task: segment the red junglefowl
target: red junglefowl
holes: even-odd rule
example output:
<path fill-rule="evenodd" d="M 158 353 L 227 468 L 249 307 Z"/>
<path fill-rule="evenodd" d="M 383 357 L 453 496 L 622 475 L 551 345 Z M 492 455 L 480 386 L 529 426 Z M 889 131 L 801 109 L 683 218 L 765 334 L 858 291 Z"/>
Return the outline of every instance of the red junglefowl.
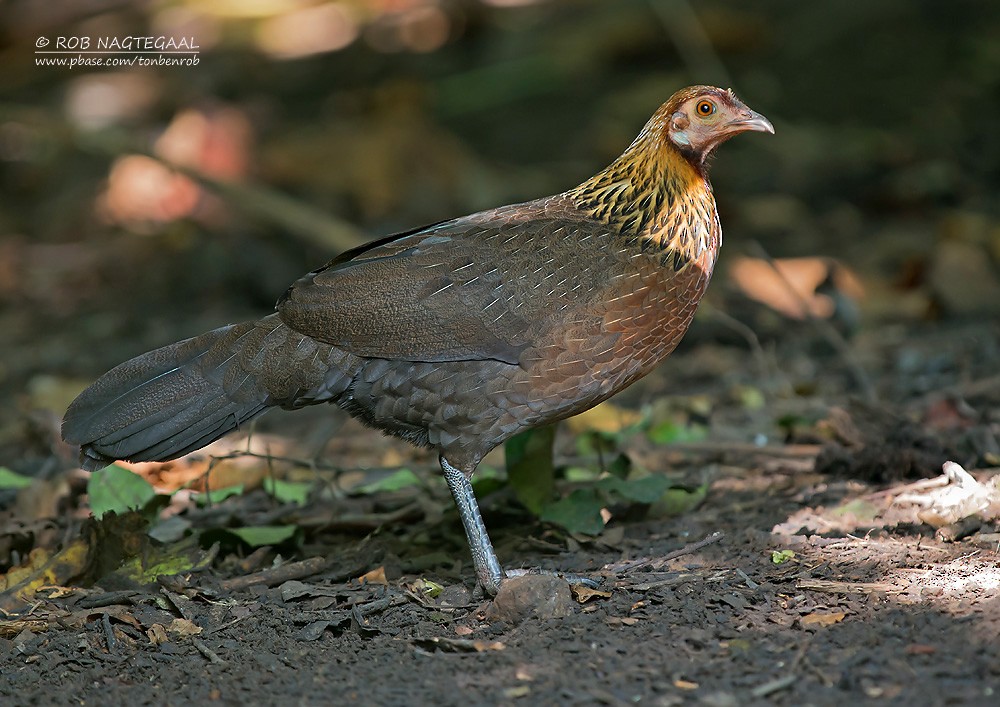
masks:
<path fill-rule="evenodd" d="M 713 192 L 706 175 L 706 157 L 721 143 L 742 131 L 774 132 L 768 120 L 742 103 L 731 91 L 699 85 L 680 90 L 659 108 L 625 152 L 602 172 L 562 194 L 481 212 L 384 238 L 344 253 L 293 284 L 277 303 L 276 312 L 257 321 L 231 325 L 144 354 L 111 369 L 70 405 L 62 427 L 65 440 L 81 446 L 82 467 L 96 470 L 116 460 L 169 460 L 199 449 L 269 409 L 331 403 L 384 432 L 439 451 L 442 470 L 461 514 L 480 586 L 495 595 L 504 576 L 479 512 L 469 479 L 483 456 L 518 432 L 586 411 L 647 374 L 673 350 L 688 328 L 709 281 L 722 238 Z"/>

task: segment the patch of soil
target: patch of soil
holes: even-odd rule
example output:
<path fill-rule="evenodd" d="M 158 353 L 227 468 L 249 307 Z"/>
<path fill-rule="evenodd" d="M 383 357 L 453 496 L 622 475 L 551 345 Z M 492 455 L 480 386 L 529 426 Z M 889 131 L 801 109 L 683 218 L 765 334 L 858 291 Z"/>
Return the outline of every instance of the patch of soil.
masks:
<path fill-rule="evenodd" d="M 836 356 L 823 360 L 786 340 L 779 352 L 750 357 L 745 350 L 692 339 L 667 365 L 615 401 L 625 407 L 668 405 L 660 413 L 683 429 L 703 424 L 709 437 L 663 444 L 637 434 L 619 441 L 636 467 L 679 474 L 694 486 L 710 481 L 707 499 L 671 519 L 622 511 L 597 539 L 564 534 L 519 512 L 504 488 L 480 498 L 500 559 L 508 570 L 535 567 L 590 576 L 600 582 L 596 591 L 575 588 L 569 604 L 537 595 L 537 611 L 497 612 L 472 594 L 473 574 L 461 526 L 437 477 L 410 496 L 399 492 L 353 497 L 336 493 L 303 507 L 283 507 L 259 490 L 207 508 L 186 505 L 183 516 L 196 526 L 293 524 L 305 539 L 292 556 L 223 554 L 205 570 L 166 577 L 153 587 L 116 586 L 44 588 L 26 611 L 0 618 L 0 703 L 24 705 L 139 704 L 605 704 L 704 705 L 996 704 L 1000 693 L 1000 538 L 996 508 L 981 508 L 981 520 L 962 530 L 927 525 L 929 515 L 947 520 L 931 478 L 884 487 L 888 478 L 936 476 L 943 453 L 976 473 L 963 504 L 994 488 L 1000 386 L 994 360 L 1000 329 L 976 324 L 932 340 L 916 330 L 889 343 L 876 336 L 853 344 L 872 376 L 871 384 L 892 414 L 851 402 L 852 368 Z M 433 456 L 383 438 L 326 408 L 269 417 L 253 437 L 271 454 L 313 460 L 308 473 L 335 488 L 351 470 L 323 477 L 338 462 L 364 467 L 432 469 Z M 27 513 L 25 496 L 0 496 L 11 557 L 71 541 L 80 525 L 71 502 L 83 493 L 80 476 L 57 471 L 71 465 L 71 450 L 48 446 L 65 458 L 50 458 L 36 472 L 47 483 L 31 516 L 46 520 L 17 530 L 12 524 Z M 232 438 L 212 453 L 224 455 L 211 474 L 246 480 L 274 472 L 260 457 L 229 455 L 245 443 Z M 966 360 L 937 372 L 932 386 L 892 362 L 931 357 Z M 160 467 L 153 480 L 181 487 L 205 475 L 208 461 Z M 839 445 L 837 474 L 817 473 L 828 468 L 829 444 Z M 573 456 L 577 437 L 562 434 L 561 456 Z"/>
<path fill-rule="evenodd" d="M 586 573 L 602 581 L 597 594 L 578 593 L 576 610 L 561 619 L 528 618 L 515 625 L 485 620 L 487 605 L 469 600 L 470 568 L 465 564 L 457 580 L 437 572 L 407 573 L 387 587 L 342 580 L 344 566 L 407 551 L 391 536 L 327 546 L 326 570 L 303 579 L 227 592 L 212 576 L 195 574 L 158 588 L 104 594 L 99 589 L 58 592 L 21 618 L 23 628 L 0 637 L 0 694 L 12 704 L 510 704 L 710 704 L 992 704 L 1000 693 L 1000 575 L 995 548 L 937 542 L 927 528 L 791 535 L 780 526 L 808 498 L 844 502 L 869 490 L 859 483 L 831 490 L 820 476 L 779 467 L 722 474 L 703 507 L 676 519 L 628 523 L 614 547 L 596 543 L 557 555 L 537 553 L 536 528 L 492 520 L 501 558 L 510 567 L 521 564 Z M 432 542 L 456 557 L 465 557 L 456 518 L 449 512 Z M 414 583 L 422 575 L 444 586 L 437 598 L 428 598 Z M 691 543 L 721 532 L 718 542 Z M 771 553 L 788 550 L 781 563 Z M 692 551 L 664 559 L 687 546 Z"/>

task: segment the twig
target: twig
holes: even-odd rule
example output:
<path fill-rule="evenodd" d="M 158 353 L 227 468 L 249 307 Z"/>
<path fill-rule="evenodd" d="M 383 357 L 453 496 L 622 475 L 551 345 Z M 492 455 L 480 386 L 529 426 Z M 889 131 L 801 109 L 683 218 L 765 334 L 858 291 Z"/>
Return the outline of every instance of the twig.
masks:
<path fill-rule="evenodd" d="M 799 579 L 796 584 L 796 589 L 816 591 L 827 593 L 854 594 L 869 594 L 879 592 L 895 592 L 904 591 L 904 589 L 893 584 L 882 582 L 845 582 L 817 579 Z"/>
<path fill-rule="evenodd" d="M 751 589 L 757 589 L 760 585 L 749 577 L 749 575 L 741 569 L 736 568 L 735 572 L 743 579 L 747 586 Z"/>
<path fill-rule="evenodd" d="M 751 690 L 751 695 L 755 698 L 759 699 L 764 698 L 774 693 L 791 686 L 799 679 L 797 674 L 791 673 L 762 684 Z"/>
<path fill-rule="evenodd" d="M 691 554 L 707 546 L 718 542 L 726 536 L 720 531 L 716 531 L 707 537 L 659 557 L 655 558 L 641 558 L 627 562 L 605 565 L 604 570 L 620 573 L 628 572 L 639 567 L 649 566 L 655 570 L 661 567 L 669 561 L 685 555 Z"/>
<path fill-rule="evenodd" d="M 201 640 L 193 637 L 192 639 L 192 643 L 199 652 L 213 664 L 224 665 L 226 662 L 213 651 Z"/>
<path fill-rule="evenodd" d="M 303 561 L 291 563 L 275 568 L 271 568 L 249 575 L 224 580 L 219 584 L 225 591 L 233 591 L 243 589 L 260 584 L 267 586 L 274 586 L 292 579 L 299 579 L 314 575 L 325 569 L 328 563 L 327 558 L 315 557 Z"/>
<path fill-rule="evenodd" d="M 686 555 L 691 554 L 707 546 L 720 541 L 726 536 L 722 531 L 717 531 L 702 539 L 677 550 L 670 552 L 658 559 L 654 564 L 660 566 L 670 560 Z"/>
<path fill-rule="evenodd" d="M 637 591 L 648 591 L 659 587 L 670 586 L 683 583 L 699 576 L 693 573 L 682 573 L 660 580 L 631 585 L 627 585 L 627 588 Z"/>
<path fill-rule="evenodd" d="M 769 681 L 758 686 L 751 691 L 752 696 L 756 698 L 763 698 L 790 686 L 798 680 L 797 669 L 800 663 L 802 663 L 808 648 L 811 643 L 812 639 L 811 637 L 803 642 L 785 671 L 787 674 L 783 676 Z"/>
<path fill-rule="evenodd" d="M 106 640 L 109 653 L 113 655 L 118 653 L 118 647 L 117 640 L 114 635 L 113 628 L 111 625 L 109 614 L 105 612 L 102 618 L 102 625 Z"/>
<path fill-rule="evenodd" d="M 666 445 L 665 449 L 672 451 L 699 453 L 717 453 L 745 455 L 759 455 L 783 458 L 815 458 L 823 448 L 819 445 L 800 444 L 796 445 L 768 445 L 760 446 L 752 443 L 713 441 L 703 441 L 701 442 L 677 442 Z"/>
<path fill-rule="evenodd" d="M 382 513 L 341 514 L 331 519 L 329 512 L 325 511 L 313 516 L 300 515 L 296 520 L 296 525 L 303 528 L 313 528 L 327 531 L 331 530 L 355 532 L 362 531 L 373 531 L 385 525 L 397 524 L 409 521 L 417 521 L 425 516 L 420 503 L 411 502 L 395 510 Z"/>

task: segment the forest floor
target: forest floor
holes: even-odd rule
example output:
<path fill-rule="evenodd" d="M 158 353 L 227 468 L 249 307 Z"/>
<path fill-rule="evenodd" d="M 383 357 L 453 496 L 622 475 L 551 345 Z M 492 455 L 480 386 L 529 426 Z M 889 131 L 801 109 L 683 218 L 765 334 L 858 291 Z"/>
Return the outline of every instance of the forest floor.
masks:
<path fill-rule="evenodd" d="M 744 347 L 719 345 L 697 328 L 679 352 L 639 387 L 616 401 L 615 414 L 626 414 L 672 390 L 675 410 L 700 410 L 709 430 L 706 438 L 656 445 L 640 434 L 618 440 L 621 450 L 643 468 L 670 473 L 693 485 L 709 482 L 707 498 L 678 515 L 655 517 L 640 507 L 610 507 L 608 525 L 597 537 L 569 533 L 529 517 L 504 486 L 480 499 L 505 568 L 538 567 L 586 575 L 600 582 L 596 591 L 545 578 L 521 580 L 523 594 L 492 603 L 474 596 L 465 540 L 430 455 L 383 438 L 326 408 L 273 416 L 260 439 L 281 440 L 283 457 L 301 456 L 318 438 L 323 460 L 349 459 L 360 468 L 411 465 L 424 482 L 395 491 L 312 496 L 305 505 L 282 503 L 258 489 L 203 508 L 189 503 L 178 511 L 196 529 L 290 523 L 298 526 L 297 542 L 250 551 L 207 549 L 212 536 L 202 532 L 198 567 L 143 586 L 106 572 L 96 584 L 49 582 L 30 603 L 0 619 L 0 695 L 11 704 L 607 704 L 706 705 L 995 704 L 1000 697 L 1000 548 L 992 468 L 943 483 L 939 464 L 948 459 L 975 469 L 978 450 L 991 448 L 1000 384 L 992 368 L 1000 334 L 992 324 L 922 330 L 915 326 L 856 340 L 852 353 L 867 364 L 877 404 L 858 401 L 850 361 L 823 349 L 808 326 L 755 359 Z M 101 536 L 78 513 L 66 513 L 34 537 Z M 30 535 L 24 491 L 3 497 L 6 542 L 15 523 Z M 815 396 L 782 394 L 784 383 L 805 365 L 817 366 Z M 199 466 L 197 461 L 144 469 L 159 487 Z M 237 474 L 285 474 L 284 468 L 236 453 Z M 578 452 L 576 433 L 562 430 L 556 460 L 568 464 Z M 949 514 L 963 503 L 979 504 L 974 519 L 948 525 Z M 79 471 L 61 476 L 65 500 L 80 495 Z M 329 466 L 315 463 L 304 477 L 329 486 Z M 755 380 L 762 399 L 748 405 L 745 387 Z"/>

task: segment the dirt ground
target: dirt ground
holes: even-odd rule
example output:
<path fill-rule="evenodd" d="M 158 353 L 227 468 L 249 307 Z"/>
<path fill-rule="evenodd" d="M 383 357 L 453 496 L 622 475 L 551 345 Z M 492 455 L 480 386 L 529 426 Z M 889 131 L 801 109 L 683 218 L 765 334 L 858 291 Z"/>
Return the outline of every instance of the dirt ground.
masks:
<path fill-rule="evenodd" d="M 634 437 L 624 450 L 646 466 L 712 485 L 703 504 L 678 516 L 654 519 L 637 509 L 612 509 L 616 516 L 598 538 L 567 535 L 520 512 L 503 489 L 482 499 L 486 519 L 506 569 L 538 567 L 582 574 L 600 581 L 596 591 L 531 577 L 525 607 L 507 595 L 496 606 L 470 595 L 473 579 L 460 525 L 438 482 L 424 489 L 318 502 L 290 511 L 258 493 L 228 499 L 218 507 L 243 516 L 292 517 L 306 529 L 305 542 L 285 557 L 270 551 L 219 559 L 206 570 L 163 578 L 154 586 L 52 587 L 29 610 L 0 622 L 0 696 L 16 705 L 151 704 L 629 704 L 676 705 L 996 704 L 1000 694 L 1000 534 L 987 508 L 971 526 L 938 530 L 920 514 L 947 504 L 943 488 L 919 476 L 937 476 L 942 456 L 969 465 L 968 440 L 992 433 L 999 385 L 990 363 L 1000 337 L 995 324 L 970 325 L 859 340 L 854 350 L 866 361 L 881 361 L 871 382 L 881 398 L 893 399 L 899 418 L 853 399 L 850 367 L 836 354 L 815 355 L 815 339 L 807 329 L 771 350 L 775 371 L 794 371 L 806 361 L 818 362 L 825 401 L 816 415 L 840 430 L 825 440 L 810 437 L 821 425 L 776 439 L 770 419 L 802 402 L 768 392 L 762 414 L 725 401 L 727 388 L 761 377 L 746 350 L 716 344 L 697 327 L 681 352 L 620 404 L 638 407 L 668 388 L 681 396 L 696 392 L 716 399 L 708 439 L 662 446 Z M 433 460 L 346 422 L 325 453 L 352 448 L 388 449 L 430 471 Z M 274 416 L 270 430 L 309 438 L 319 428 L 329 434 L 330 410 Z M 902 375 L 898 361 L 924 360 L 933 353 L 937 366 Z M 711 371 L 736 358 L 744 363 L 722 378 Z M 356 579 L 381 567 L 387 580 L 363 584 Z M 191 510 L 194 526 L 207 523 L 209 509 Z M 572 456 L 571 435 L 563 434 L 559 454 Z M 985 489 L 996 470 L 975 472 Z M 441 593 L 431 596 L 423 579 L 436 582 Z"/>

